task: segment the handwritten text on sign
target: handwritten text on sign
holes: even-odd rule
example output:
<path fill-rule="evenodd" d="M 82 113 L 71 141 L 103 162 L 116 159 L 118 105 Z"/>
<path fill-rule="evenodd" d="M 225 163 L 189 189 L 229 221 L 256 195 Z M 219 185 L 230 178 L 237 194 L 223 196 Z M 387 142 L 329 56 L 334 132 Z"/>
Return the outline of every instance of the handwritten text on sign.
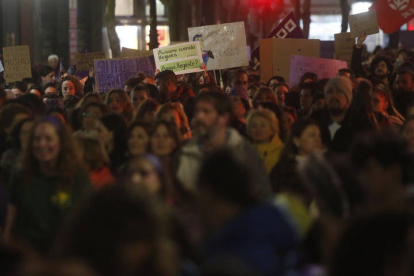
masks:
<path fill-rule="evenodd" d="M 97 59 L 105 59 L 106 57 L 104 53 L 102 52 L 92 52 L 90 53 L 79 53 L 75 54 L 76 68 L 79 71 L 90 70 L 94 65 L 94 60 Z"/>
<path fill-rule="evenodd" d="M 355 44 L 355 38 L 352 38 L 350 33 L 339 33 L 334 35 L 335 41 L 335 53 L 336 55 L 338 60 L 341 60 L 350 62 L 352 58 L 352 55 L 353 47 Z"/>
<path fill-rule="evenodd" d="M 347 68 L 347 62 L 343 61 L 328 59 L 309 57 L 304 56 L 292 55 L 291 58 L 290 77 L 289 82 L 291 86 L 297 85 L 300 79 L 305 73 L 310 72 L 315 73 L 319 79 L 328 78 L 332 78 L 336 76 L 338 71 L 343 68 Z"/>
<path fill-rule="evenodd" d="M 349 16 L 349 23 L 351 32 L 351 36 L 352 38 L 359 37 L 366 35 L 375 34 L 379 32 L 379 30 L 376 11 L 372 10 L 370 11 Z"/>
<path fill-rule="evenodd" d="M 31 67 L 29 46 L 25 45 L 26 46 L 3 47 L 4 64 L 4 68 L 6 72 L 6 82 L 11 83 L 16 81 L 20 81 L 24 78 L 31 78 L 32 76 L 31 71 Z"/>
<path fill-rule="evenodd" d="M 190 73 L 197 72 L 201 71 L 200 67 L 202 64 L 202 58 L 200 44 L 197 40 L 197 42 L 185 43 L 166 47 L 154 49 L 154 57 L 157 69 L 161 71 L 170 70 L 178 74 Z"/>
<path fill-rule="evenodd" d="M 107 92 L 110 88 L 118 88 L 123 89 L 126 81 L 130 78 L 135 76 L 139 73 L 142 73 L 151 77 L 154 77 L 155 73 L 155 70 L 152 57 L 143 57 L 139 58 L 127 58 L 117 59 L 95 60 L 95 67 L 96 81 L 99 93 L 103 93 Z"/>
<path fill-rule="evenodd" d="M 248 57 L 244 24 L 244 22 L 239 22 L 235 23 L 204 26 L 200 27 L 188 28 L 189 40 L 192 41 L 200 41 L 203 53 L 211 52 L 212 53 L 209 57 L 207 63 L 207 70 L 214 70 L 237 67 L 247 66 L 249 61 Z"/>

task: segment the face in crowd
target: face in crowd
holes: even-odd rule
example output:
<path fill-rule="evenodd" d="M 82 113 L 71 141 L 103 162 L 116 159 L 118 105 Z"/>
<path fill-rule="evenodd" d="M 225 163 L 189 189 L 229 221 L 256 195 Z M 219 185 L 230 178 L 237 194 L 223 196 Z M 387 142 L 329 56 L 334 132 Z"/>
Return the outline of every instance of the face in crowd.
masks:
<path fill-rule="evenodd" d="M 160 157 L 168 156 L 178 147 L 177 143 L 174 138 L 165 124 L 159 124 L 156 128 L 151 136 L 150 141 L 152 153 Z"/>
<path fill-rule="evenodd" d="M 46 85 L 50 83 L 55 83 L 56 81 L 56 77 L 55 72 L 51 71 L 53 72 L 51 72 L 44 77 L 41 77 L 42 83 L 44 85 Z"/>
<path fill-rule="evenodd" d="M 67 80 L 62 83 L 62 94 L 64 98 L 68 97 L 69 96 L 74 96 L 76 92 L 75 84 L 71 81 L 69 80 Z"/>
<path fill-rule="evenodd" d="M 313 124 L 308 126 L 307 126 L 299 137 L 294 137 L 293 141 L 298 150 L 299 155 L 306 156 L 313 153 L 322 151 L 322 143 L 320 130 L 318 126 Z"/>
<path fill-rule="evenodd" d="M 247 74 L 243 73 L 237 73 L 234 77 L 232 86 L 235 87 L 243 87 L 247 92 L 248 84 L 248 78 Z"/>
<path fill-rule="evenodd" d="M 397 74 L 396 84 L 397 84 L 399 89 L 406 92 L 413 92 L 414 90 L 414 82 L 410 74 L 408 73 Z"/>
<path fill-rule="evenodd" d="M 115 93 L 114 91 L 109 97 L 108 102 L 108 106 L 110 111 L 115 113 L 122 114 L 124 111 L 124 102 L 119 93 Z"/>
<path fill-rule="evenodd" d="M 275 90 L 278 101 L 279 104 L 283 104 L 285 100 L 285 94 L 288 93 L 288 89 L 285 85 L 281 85 L 275 88 L 277 89 Z"/>
<path fill-rule="evenodd" d="M 99 120 L 103 115 L 101 109 L 97 106 L 91 106 L 87 108 L 83 114 L 83 128 L 88 131 L 92 131 L 96 130 L 98 126 Z"/>
<path fill-rule="evenodd" d="M 145 129 L 141 126 L 135 126 L 132 130 L 128 140 L 128 146 L 129 152 L 133 157 L 137 157 L 141 156 L 147 152 L 149 144 L 149 136 Z"/>
<path fill-rule="evenodd" d="M 305 111 L 309 111 L 311 109 L 312 105 L 312 95 L 310 90 L 308 89 L 302 89 L 300 95 L 300 101 L 301 109 Z"/>
<path fill-rule="evenodd" d="M 377 112 L 383 113 L 387 112 L 387 111 L 389 104 L 389 103 L 385 95 L 374 91 L 372 94 L 372 99 L 374 110 Z"/>
<path fill-rule="evenodd" d="M 41 163 L 53 163 L 57 161 L 61 147 L 60 140 L 59 136 L 56 129 L 54 125 L 50 123 L 45 122 L 36 126 L 34 130 L 33 149 L 33 153 L 36 159 Z"/>
<path fill-rule="evenodd" d="M 269 121 L 269 120 L 262 116 L 256 115 L 251 118 L 249 126 L 249 132 L 252 140 L 256 143 L 265 143 L 270 141 L 274 136 L 276 134 L 271 125 Z"/>
<path fill-rule="evenodd" d="M 326 100 L 330 113 L 334 115 L 338 114 L 342 114 L 344 111 L 348 109 L 349 105 L 348 100 L 344 92 L 336 88 L 333 88 L 326 91 Z"/>
<path fill-rule="evenodd" d="M 195 131 L 203 141 L 203 139 L 208 139 L 214 136 L 221 127 L 226 127 L 228 119 L 228 115 L 220 115 L 215 108 L 213 104 L 209 101 L 200 101 L 196 104 L 194 114 L 195 122 L 194 127 Z"/>
<path fill-rule="evenodd" d="M 385 61 L 380 61 L 375 67 L 374 69 L 374 73 L 376 77 L 383 79 L 387 77 L 389 73 L 387 65 Z"/>
<path fill-rule="evenodd" d="M 138 107 L 140 103 L 141 103 L 145 100 L 149 98 L 147 92 L 144 90 L 139 90 L 137 91 L 132 91 L 131 94 L 131 100 L 133 105 L 135 109 L 136 111 Z"/>

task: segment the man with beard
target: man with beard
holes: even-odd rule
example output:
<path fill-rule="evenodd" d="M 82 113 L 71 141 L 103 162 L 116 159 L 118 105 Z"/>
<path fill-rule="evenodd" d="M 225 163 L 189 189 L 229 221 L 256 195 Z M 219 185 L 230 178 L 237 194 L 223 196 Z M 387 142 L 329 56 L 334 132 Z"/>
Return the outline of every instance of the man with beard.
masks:
<path fill-rule="evenodd" d="M 334 77 L 325 85 L 325 93 L 327 108 L 319 111 L 312 114 L 312 118 L 316 120 L 319 124 L 321 131 L 323 143 L 327 146 L 330 151 L 341 152 L 348 150 L 352 141 L 353 135 L 353 131 L 348 118 L 348 110 L 352 101 L 353 94 L 352 93 L 352 83 L 347 77 Z"/>
<path fill-rule="evenodd" d="M 183 104 L 190 97 L 194 97 L 194 92 L 189 87 L 185 86 L 179 86 L 178 83 L 177 77 L 174 72 L 169 70 L 164 71 L 159 73 L 155 76 L 155 82 L 158 89 L 161 95 L 163 102 L 174 102 L 178 101 Z"/>
<path fill-rule="evenodd" d="M 184 186 L 190 190 L 194 190 L 196 185 L 196 181 L 200 166 L 206 154 L 223 148 L 227 148 L 236 151 L 253 164 L 255 173 L 257 171 L 257 177 L 254 182 L 261 191 L 265 194 L 270 194 L 270 187 L 267 173 L 263 162 L 260 156 L 247 140 L 246 140 L 235 130 L 228 127 L 232 111 L 230 100 L 225 94 L 218 92 L 201 93 L 196 99 L 194 114 L 194 121 L 193 128 L 194 138 L 187 142 L 187 144 L 182 148 L 178 167 L 177 176 Z M 217 170 L 222 169 L 218 166 Z"/>
<path fill-rule="evenodd" d="M 405 117 L 407 112 L 408 107 L 414 102 L 414 73 L 409 70 L 400 70 L 397 75 L 395 83 L 398 87 L 394 95 L 394 104 L 397 110 Z"/>
<path fill-rule="evenodd" d="M 380 79 L 387 87 L 391 88 L 390 85 L 389 78 L 393 71 L 393 65 L 389 57 L 383 55 L 379 55 L 374 58 L 371 63 L 370 68 L 370 76 L 367 76 L 363 68 L 362 63 L 362 59 L 363 43 L 367 36 L 358 37 L 357 42 L 353 49 L 351 64 L 351 68 L 354 72 L 357 77 L 367 78 L 367 77 Z"/>

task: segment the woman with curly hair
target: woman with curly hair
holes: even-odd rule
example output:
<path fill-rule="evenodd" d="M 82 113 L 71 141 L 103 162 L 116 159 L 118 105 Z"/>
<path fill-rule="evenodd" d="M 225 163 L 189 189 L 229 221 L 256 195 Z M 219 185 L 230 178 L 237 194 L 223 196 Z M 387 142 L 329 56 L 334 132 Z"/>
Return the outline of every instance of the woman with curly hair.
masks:
<path fill-rule="evenodd" d="M 134 113 L 134 109 L 132 104 L 130 98 L 126 92 L 120 89 L 111 89 L 107 95 L 105 100 L 105 104 L 109 107 L 110 112 L 115 113 L 122 115 L 127 122 L 128 124 L 132 121 Z"/>
<path fill-rule="evenodd" d="M 67 213 L 71 210 L 90 186 L 88 174 L 81 165 L 70 134 L 59 119 L 52 117 L 44 117 L 35 122 L 31 131 L 27 149 L 23 154 L 22 165 L 21 169 L 12 174 L 10 181 L 8 212 L 4 236 L 6 242 L 16 239 L 26 242 L 39 252 L 46 253 L 53 241 L 55 235 Z"/>
<path fill-rule="evenodd" d="M 57 88 L 58 94 L 61 98 L 65 99 L 69 97 L 70 96 L 77 96 L 80 98 L 84 97 L 83 96 L 83 86 L 80 81 L 78 77 L 71 75 L 67 75 L 63 76 L 58 84 Z"/>
<path fill-rule="evenodd" d="M 169 121 L 174 123 L 182 136 L 183 139 L 186 140 L 190 139 L 192 136 L 187 116 L 184 111 L 182 104 L 178 102 L 174 103 L 167 103 L 160 106 L 157 111 L 154 118 L 158 121 Z"/>

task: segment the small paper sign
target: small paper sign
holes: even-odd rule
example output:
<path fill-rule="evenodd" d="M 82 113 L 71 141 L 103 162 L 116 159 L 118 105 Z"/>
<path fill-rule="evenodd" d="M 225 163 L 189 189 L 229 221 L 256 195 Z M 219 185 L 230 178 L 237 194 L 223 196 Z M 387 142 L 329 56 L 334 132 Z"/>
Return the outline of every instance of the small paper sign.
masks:
<path fill-rule="evenodd" d="M 359 37 L 366 35 L 375 34 L 379 32 L 379 30 L 376 11 L 372 10 L 370 11 L 349 16 L 349 23 L 351 32 L 351 36 L 352 38 Z"/>
<path fill-rule="evenodd" d="M 355 38 L 352 38 L 350 33 L 339 33 L 334 35 L 334 39 L 335 49 L 336 58 L 339 60 L 350 62 L 352 58 L 353 47 L 355 44 Z"/>
<path fill-rule="evenodd" d="M 328 59 L 309 57 L 296 55 L 292 55 L 290 65 L 290 76 L 289 83 L 292 87 L 299 83 L 300 79 L 305 73 L 310 72 L 315 73 L 319 79 L 328 78 L 332 78 L 336 76 L 339 70 L 343 68 L 347 68 L 347 62 L 343 61 Z"/>
<path fill-rule="evenodd" d="M 30 53 L 29 46 L 25 45 L 23 46 L 3 47 L 4 64 L 4 68 L 7 74 L 6 79 L 7 83 L 12 83 L 18 81 L 20 81 L 25 78 L 32 78 L 31 68 Z"/>
<path fill-rule="evenodd" d="M 153 49 L 156 68 L 161 71 L 170 70 L 177 74 L 181 74 L 199 72 L 203 70 L 199 68 L 203 62 L 200 46 L 200 43 L 198 41 L 194 42 L 186 43 L 165 47 Z"/>
<path fill-rule="evenodd" d="M 97 59 L 105 59 L 106 57 L 104 53 L 102 52 L 92 52 L 90 53 L 79 53 L 75 54 L 76 68 L 79 71 L 86 71 L 90 70 L 90 68 L 94 66 L 94 60 Z"/>

